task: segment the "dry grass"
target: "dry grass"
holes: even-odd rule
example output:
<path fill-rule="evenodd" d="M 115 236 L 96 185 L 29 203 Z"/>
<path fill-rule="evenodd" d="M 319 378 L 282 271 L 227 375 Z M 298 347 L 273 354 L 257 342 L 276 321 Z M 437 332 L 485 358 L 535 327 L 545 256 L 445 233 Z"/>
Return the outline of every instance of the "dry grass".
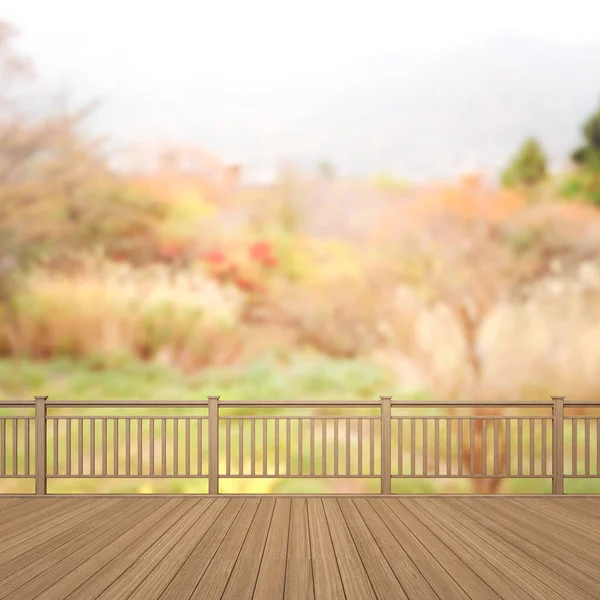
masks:
<path fill-rule="evenodd" d="M 0 335 L 0 346 L 3 351 L 38 358 L 55 356 L 92 357 L 108 362 L 127 357 L 182 363 L 187 366 L 204 363 L 225 349 L 237 335 L 235 330 L 243 300 L 233 289 L 219 287 L 200 272 L 189 272 L 184 276 L 170 273 L 165 269 L 157 268 L 138 271 L 124 266 L 105 263 L 92 266 L 76 274 L 60 274 L 37 271 L 32 273 L 16 299 L 14 316 L 10 321 L 5 317 Z"/>

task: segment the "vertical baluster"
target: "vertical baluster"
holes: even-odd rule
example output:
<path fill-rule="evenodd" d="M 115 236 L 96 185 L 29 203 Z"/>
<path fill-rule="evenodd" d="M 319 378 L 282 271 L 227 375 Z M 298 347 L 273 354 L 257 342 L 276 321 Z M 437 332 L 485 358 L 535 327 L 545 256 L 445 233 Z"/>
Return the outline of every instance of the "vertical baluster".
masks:
<path fill-rule="evenodd" d="M 512 471 L 511 442 L 511 431 L 512 421 L 510 418 L 506 418 L 506 422 L 505 426 L 506 430 L 506 442 L 507 464 L 507 475 L 511 475 Z"/>
<path fill-rule="evenodd" d="M 107 419 L 103 417 L 101 421 L 102 423 L 102 475 L 105 476 L 107 475 Z"/>
<path fill-rule="evenodd" d="M 530 425 L 530 458 L 529 475 L 535 475 L 535 419 L 531 418 L 529 419 Z"/>
<path fill-rule="evenodd" d="M 131 471 L 131 418 L 127 417 L 125 421 L 126 445 L 126 475 L 130 477 Z"/>
<path fill-rule="evenodd" d="M 185 465 L 186 473 L 185 471 L 186 476 L 190 476 L 191 449 L 190 442 L 190 418 L 186 416 L 185 421 Z M 229 424 L 229 421 L 226 422 Z"/>
<path fill-rule="evenodd" d="M 585 475 L 588 476 L 590 475 L 590 419 L 586 417 L 585 422 Z"/>
<path fill-rule="evenodd" d="M 138 470 L 137 474 L 142 476 L 143 472 L 143 452 L 142 437 L 143 439 L 142 432 L 142 419 L 138 417 L 137 421 L 138 425 Z"/>
<path fill-rule="evenodd" d="M 416 420 L 413 418 L 411 418 L 411 476 L 416 474 L 415 464 L 416 458 L 416 439 L 415 441 Z"/>
<path fill-rule="evenodd" d="M 96 445 L 95 435 L 96 431 L 96 422 L 95 418 L 91 418 L 90 421 L 90 475 L 95 475 L 96 461 L 95 453 Z"/>
<path fill-rule="evenodd" d="M 398 474 L 401 475 L 403 474 L 403 421 L 402 417 L 397 419 L 398 429 Z"/>
<path fill-rule="evenodd" d="M 263 475 L 267 475 L 268 450 L 267 437 L 267 419 L 263 417 L 262 421 L 263 433 L 263 449 L 262 447 L 263 455 Z"/>
<path fill-rule="evenodd" d="M 375 474 L 374 451 L 375 447 L 374 446 L 374 420 L 372 417 L 370 420 L 370 453 L 369 451 L 370 457 L 370 476 Z M 383 456 L 382 459 L 383 461 Z"/>
<path fill-rule="evenodd" d="M 280 419 L 276 418 L 274 420 L 274 425 L 275 429 L 274 433 L 275 455 L 275 475 L 279 477 L 280 465 L 280 449 L 279 445 L 280 429 Z"/>
<path fill-rule="evenodd" d="M 327 442 L 326 438 L 327 430 L 327 422 L 326 418 L 321 420 L 322 442 L 322 474 L 323 476 L 327 475 Z"/>
<path fill-rule="evenodd" d="M 339 443 L 339 419 L 337 416 L 334 420 L 334 475 L 338 477 L 339 471 L 339 447 L 338 449 Z"/>
<path fill-rule="evenodd" d="M 155 418 L 153 417 L 149 419 L 150 423 L 149 440 L 149 459 L 150 463 L 149 470 L 151 476 L 155 476 L 155 462 L 154 458 L 155 442 Z"/>
<path fill-rule="evenodd" d="M 572 425 L 572 475 L 576 475 L 577 473 L 577 420 L 575 417 L 571 419 Z"/>
<path fill-rule="evenodd" d="M 351 454 L 350 423 L 350 419 L 346 417 L 346 442 L 345 440 L 346 446 L 346 474 L 347 476 L 351 474 Z"/>
<path fill-rule="evenodd" d="M 116 417 L 114 420 L 114 474 L 116 477 L 119 473 L 119 436 L 118 429 L 119 421 Z M 70 423 L 67 423 L 68 427 L 70 426 Z"/>
<path fill-rule="evenodd" d="M 428 450 L 428 419 L 424 417 L 423 422 L 423 454 L 422 458 L 423 462 L 423 475 L 428 475 L 428 466 L 427 462 Z"/>
<path fill-rule="evenodd" d="M 25 474 L 30 476 L 30 433 L 31 421 L 28 417 L 24 422 L 25 450 Z"/>
<path fill-rule="evenodd" d="M 166 477 L 167 473 L 167 419 L 162 417 L 161 422 L 161 475 Z M 201 423 L 199 420 L 198 425 L 199 431 L 201 428 Z M 200 466 L 199 469 L 200 472 Z"/>
<path fill-rule="evenodd" d="M 83 476 L 83 423 L 84 419 L 79 417 L 78 422 L 78 475 Z"/>
<path fill-rule="evenodd" d="M 298 442 L 299 446 L 298 453 L 298 475 L 303 475 L 303 423 L 301 417 L 298 420 Z"/>
<path fill-rule="evenodd" d="M 314 475 L 314 450 L 315 452 L 314 443 L 315 445 L 314 438 L 314 417 L 309 420 L 310 447 L 309 452 L 310 450 L 310 476 Z"/>
<path fill-rule="evenodd" d="M 464 452 L 463 441 L 464 423 L 462 418 L 458 418 L 458 429 L 457 442 L 458 446 L 457 453 L 457 464 L 458 474 L 462 476 L 463 474 L 463 460 Z"/>
<path fill-rule="evenodd" d="M 498 462 L 499 456 L 499 419 L 495 418 L 494 421 L 494 475 L 499 475 L 499 466 Z"/>
<path fill-rule="evenodd" d="M 522 418 L 517 418 L 518 428 L 518 474 L 520 477 L 523 473 L 522 467 L 523 465 L 523 457 L 522 453 L 523 445 Z"/>
<path fill-rule="evenodd" d="M 291 420 L 290 416 L 285 418 L 286 428 L 286 476 L 291 476 Z"/>
<path fill-rule="evenodd" d="M 362 457 L 363 451 L 363 421 L 362 417 L 361 419 L 357 419 L 358 433 L 358 475 L 361 476 L 363 475 L 363 455 Z"/>
<path fill-rule="evenodd" d="M 487 461 L 488 457 L 487 444 L 487 419 L 482 419 L 482 468 L 483 466 L 482 473 L 483 475 L 487 475 Z"/>
<path fill-rule="evenodd" d="M 230 418 L 226 418 L 225 422 L 226 426 L 226 475 L 230 476 L 231 472 L 231 452 L 230 454 L 231 446 L 230 421 Z"/>
<path fill-rule="evenodd" d="M 204 419 L 200 418 L 197 418 L 197 443 L 198 447 L 197 449 L 198 475 L 204 475 L 203 462 L 203 425 Z"/>
<path fill-rule="evenodd" d="M 244 425 L 243 419 L 239 419 L 238 423 L 239 425 L 239 474 L 242 475 L 244 474 L 244 468 L 243 447 Z"/>
<path fill-rule="evenodd" d="M 16 417 L 13 421 L 13 475 L 19 475 L 18 464 L 18 420 Z"/>
<path fill-rule="evenodd" d="M 541 439 L 542 447 L 542 458 L 541 456 L 542 464 L 542 475 L 547 475 L 547 419 L 543 418 L 541 421 L 542 435 Z"/>
<path fill-rule="evenodd" d="M 0 475 L 5 475 L 6 473 L 6 418 L 0 418 Z"/>
<path fill-rule="evenodd" d="M 474 429 L 475 421 L 473 417 L 470 417 L 470 475 L 474 475 L 475 473 L 474 458 L 475 460 L 475 433 Z"/>
<path fill-rule="evenodd" d="M 174 466 L 174 474 L 176 477 L 179 473 L 179 440 L 178 436 L 179 432 L 179 418 L 173 419 L 174 433 L 174 460 L 173 458 Z"/>
<path fill-rule="evenodd" d="M 437 477 L 439 474 L 439 437 L 440 431 L 439 422 L 439 418 L 435 418 L 434 421 L 434 464 L 435 462 L 434 469 L 434 473 Z"/>
<path fill-rule="evenodd" d="M 256 459 L 255 454 L 255 436 L 256 422 L 254 418 L 250 418 L 251 436 L 251 475 L 254 476 L 255 474 L 255 463 Z"/>

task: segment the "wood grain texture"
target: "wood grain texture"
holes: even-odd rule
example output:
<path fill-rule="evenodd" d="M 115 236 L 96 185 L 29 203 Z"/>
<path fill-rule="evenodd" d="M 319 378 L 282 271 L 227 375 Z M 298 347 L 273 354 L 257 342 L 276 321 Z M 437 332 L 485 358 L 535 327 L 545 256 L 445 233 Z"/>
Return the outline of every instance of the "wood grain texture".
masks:
<path fill-rule="evenodd" d="M 0 504 L 0 514 L 13 510 L 13 526 L 5 522 L 6 539 L 0 536 L 0 600 L 145 600 L 150 599 L 331 600 L 362 599 L 393 600 L 499 600 L 593 600 L 600 597 L 600 498 L 589 498 L 316 498 L 184 498 L 22 498 L 22 514 L 18 500 Z M 26 527 L 27 517 L 40 516 Z"/>

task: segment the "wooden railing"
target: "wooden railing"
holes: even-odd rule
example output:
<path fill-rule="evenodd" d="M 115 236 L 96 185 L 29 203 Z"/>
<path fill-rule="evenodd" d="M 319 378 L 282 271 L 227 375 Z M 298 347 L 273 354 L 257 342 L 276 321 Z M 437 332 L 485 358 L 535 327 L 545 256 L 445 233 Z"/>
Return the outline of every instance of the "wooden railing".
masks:
<path fill-rule="evenodd" d="M 219 494 L 219 480 L 247 478 L 340 478 L 379 479 L 384 496 L 392 493 L 392 481 L 413 478 L 486 478 L 551 478 L 553 494 L 564 494 L 565 478 L 600 478 L 600 402 L 565 402 L 565 397 L 553 397 L 551 401 L 533 402 L 458 403 L 446 402 L 395 402 L 391 396 L 382 396 L 379 402 L 225 402 L 213 395 L 205 401 L 165 402 L 141 401 L 56 401 L 37 395 L 34 401 L 0 402 L 0 478 L 35 478 L 35 494 L 46 495 L 48 480 L 71 478 L 187 478 L 208 480 L 208 494 Z M 103 414 L 108 409 L 119 409 L 120 414 Z"/>

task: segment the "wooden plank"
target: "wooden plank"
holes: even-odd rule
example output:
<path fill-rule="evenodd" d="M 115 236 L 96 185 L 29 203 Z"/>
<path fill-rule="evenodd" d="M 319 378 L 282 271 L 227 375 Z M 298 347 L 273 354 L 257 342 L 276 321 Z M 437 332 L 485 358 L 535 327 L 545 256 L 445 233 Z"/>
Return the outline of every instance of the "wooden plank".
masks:
<path fill-rule="evenodd" d="M 210 566 L 199 586 L 196 595 L 198 597 L 206 592 L 208 597 L 236 600 L 252 600 L 254 592 L 273 515 L 275 504 L 275 498 L 263 498 L 237 557 L 233 557 L 230 553 L 231 558 L 227 559 L 230 564 L 226 567 L 225 563 L 216 554 L 214 560 L 219 562 L 220 576 L 214 576 L 218 572 Z M 208 573 L 211 573 L 210 581 L 206 580 Z"/>
<path fill-rule="evenodd" d="M 358 511 L 364 522 L 376 541 L 383 554 L 388 560 L 390 566 L 400 582 L 409 600 L 439 600 L 439 598 L 413 559 L 396 540 L 367 499 L 363 498 L 351 500 Z M 450 600 L 455 597 L 450 589 L 447 596 Z M 346 498 L 340 501 L 346 502 Z"/>
<path fill-rule="evenodd" d="M 57 510 L 52 520 L 38 526 L 34 526 L 9 540 L 2 540 L 0 550 L 0 580 L 4 575 L 4 564 L 24 554 L 31 549 L 42 547 L 49 541 L 55 542 L 57 538 L 61 538 L 83 519 L 87 519 L 97 511 L 104 509 L 109 499 L 84 498 L 68 511 Z M 111 499 L 113 504 L 118 499 Z"/>
<path fill-rule="evenodd" d="M 319 499 L 312 498 L 307 500 L 308 518 L 314 587 L 314 593 L 316 598 L 328 600 L 333 600 L 337 598 L 344 598 L 344 590 L 338 567 L 335 553 L 322 503 Z"/>
<path fill-rule="evenodd" d="M 514 598 L 525 597 L 524 592 L 535 600 L 558 600 L 562 597 L 543 582 L 538 580 L 524 566 L 520 557 L 502 552 L 502 542 L 485 532 L 484 528 L 478 527 L 462 515 L 456 515 L 453 519 L 441 508 L 443 501 L 440 499 L 433 508 L 428 499 L 404 500 L 400 501 L 427 527 L 433 531 L 439 539 L 452 548 L 453 552 L 497 593 L 502 598 Z"/>
<path fill-rule="evenodd" d="M 69 557 L 59 565 L 53 567 L 31 582 L 39 600 L 64 600 L 108 562 L 125 550 L 129 545 L 135 542 L 148 532 L 149 533 L 159 525 L 160 521 L 177 508 L 184 500 L 177 498 L 169 499 L 152 499 L 150 505 L 150 513 L 145 515 L 135 523 L 125 526 L 121 524 L 111 530 L 113 537 L 107 544 L 103 543 L 101 547 L 91 544 L 84 547 L 83 551 Z M 30 591 L 30 584 L 23 587 Z M 22 593 L 18 589 L 16 593 Z"/>
<path fill-rule="evenodd" d="M 71 498 L 63 498 L 59 499 L 47 499 L 37 505 L 31 507 L 27 506 L 21 511 L 13 513 L 9 516 L 6 512 L 0 524 L 0 539 L 6 541 L 34 527 L 47 522 L 53 519 L 56 513 L 55 511 L 73 505 L 75 499 Z"/>
<path fill-rule="evenodd" d="M 285 581 L 289 529 L 291 510 L 291 498 L 277 498 L 270 527 L 268 534 L 253 597 L 254 600 L 270 600 L 274 598 L 283 598 Z"/>
<path fill-rule="evenodd" d="M 595 542 L 600 535 L 600 524 L 594 519 L 590 519 L 584 514 L 578 513 L 574 513 L 572 509 L 555 504 L 546 503 L 546 504 L 538 502 L 536 498 L 523 498 L 522 501 L 525 507 L 541 511 L 551 519 L 562 525 L 566 525 L 578 531 L 580 535 L 584 536 Z"/>
<path fill-rule="evenodd" d="M 332 498 L 323 498 L 322 502 L 335 552 L 347 600 L 356 599 L 365 600 L 377 598 L 368 576 L 362 563 L 360 557 L 336 500 Z"/>
<path fill-rule="evenodd" d="M 498 512 L 488 513 L 477 503 L 470 502 L 466 503 L 462 499 L 454 498 L 445 499 L 445 504 L 463 513 L 493 533 L 501 537 L 512 545 L 520 548 L 533 558 L 542 559 L 543 563 L 585 591 L 591 593 L 600 588 L 600 572 L 595 565 L 575 556 L 558 544 L 551 542 L 544 536 L 534 531 L 515 524 L 508 518 L 501 516 Z"/>
<path fill-rule="evenodd" d="M 222 514 L 225 521 L 231 516 L 230 524 L 238 509 L 235 504 L 241 504 L 243 500 L 234 500 L 234 510 L 227 513 L 223 512 L 231 501 L 227 499 L 213 499 L 205 498 L 196 507 L 194 524 L 181 535 L 181 528 L 171 530 L 173 534 L 165 537 L 149 550 L 130 568 L 98 597 L 103 600 L 124 600 L 133 596 L 158 598 L 162 592 L 190 555 L 203 541 L 208 531 L 215 531 L 215 524 Z M 208 507 L 204 512 L 198 515 L 202 506 Z"/>
<path fill-rule="evenodd" d="M 285 588 L 285 600 L 305 600 L 314 599 L 314 591 L 309 532 L 307 514 L 307 500 L 293 498 L 291 505 L 291 510 Z"/>
<path fill-rule="evenodd" d="M 338 509 L 344 520 L 369 579 L 378 600 L 408 600 L 408 597 L 374 538 L 354 505 L 350 499 L 337 499 Z M 390 556 L 392 562 L 394 557 Z"/>
<path fill-rule="evenodd" d="M 26 567 L 16 570 L 0 584 L 0 598 L 8 597 L 13 591 L 15 600 L 19 598 L 18 591 L 27 592 L 22 586 L 27 585 L 31 587 L 33 593 L 43 576 L 48 573 L 51 568 L 58 567 L 59 571 L 57 578 L 60 579 L 62 570 L 68 574 L 71 558 L 87 552 L 86 559 L 93 554 L 96 547 L 114 534 L 115 528 L 123 523 L 129 524 L 137 522 L 145 514 L 154 509 L 151 499 L 125 499 L 129 501 L 129 505 L 118 513 L 114 514 L 108 525 L 100 518 L 94 520 L 92 527 L 83 533 L 49 553 L 38 554 L 37 559 Z M 43 590 L 55 581 L 51 581 L 46 587 L 43 583 L 39 587 Z M 89 545 L 94 546 L 90 552 Z M 27 556 L 28 561 L 32 556 Z"/>
<path fill-rule="evenodd" d="M 459 583 L 462 588 L 470 597 L 478 600 L 491 599 L 497 600 L 501 597 L 467 565 L 457 558 L 456 554 L 410 512 L 408 508 L 395 499 L 382 499 L 388 512 L 388 519 L 396 519 L 401 521 L 408 530 L 425 546 L 427 550 L 450 576 L 454 580 Z"/>
<path fill-rule="evenodd" d="M 469 600 L 469 597 L 456 581 L 431 552 L 430 548 L 418 537 L 419 533 L 412 531 L 398 516 L 383 499 L 377 499 L 369 500 L 365 499 L 380 519 L 386 526 L 398 544 L 411 559 L 439 597 L 445 600 Z M 357 507 L 362 504 L 363 500 L 356 499 Z M 397 510 L 406 510 L 399 506 Z M 451 562 L 456 562 L 456 558 Z"/>
<path fill-rule="evenodd" d="M 194 598 L 197 592 L 201 598 L 215 598 L 210 593 L 210 586 L 214 585 L 222 590 L 231 571 L 232 565 L 231 560 L 235 561 L 237 555 L 256 513 L 260 500 L 255 498 L 250 498 L 245 500 L 232 523 L 228 521 L 221 531 L 223 535 L 206 537 L 207 543 L 202 545 L 199 552 L 192 553 L 186 562 L 166 588 L 161 596 L 161 600 L 180 600 Z M 215 524 L 220 525 L 221 518 Z"/>
<path fill-rule="evenodd" d="M 37 498 L 32 502 L 17 502 L 13 505 L 8 507 L 4 511 L 0 512 L 0 537 L 3 541 L 7 538 L 4 532 L 15 525 L 15 519 L 28 516 L 27 520 L 24 517 L 21 521 L 25 526 L 29 524 L 34 525 L 39 516 L 42 517 L 44 513 L 48 511 L 48 506 L 56 506 L 65 501 L 65 498 L 49 499 L 42 500 Z"/>
<path fill-rule="evenodd" d="M 586 517 L 591 518 L 596 522 L 600 522 L 600 498 L 576 497 L 569 498 L 567 497 L 553 497 L 552 500 L 557 503 L 558 506 L 562 505 L 566 507 L 572 507 L 570 509 L 578 512 L 581 511 Z"/>
<path fill-rule="evenodd" d="M 548 539 L 565 547 L 575 555 L 594 563 L 600 567 L 597 545 L 586 539 L 572 539 L 572 531 L 567 527 L 555 523 L 534 511 L 527 510 L 525 505 L 513 504 L 508 497 L 502 502 L 497 502 L 490 506 L 486 498 L 480 498 L 482 508 L 505 515 L 527 530 L 532 529 L 544 535 Z"/>
<path fill-rule="evenodd" d="M 28 503 L 34 502 L 38 500 L 34 497 L 28 498 L 23 498 L 19 497 L 15 498 L 0 498 L 0 519 L 2 515 L 2 512 L 10 508 L 14 508 L 18 506 L 23 507 Z"/>
<path fill-rule="evenodd" d="M 195 499 L 177 499 L 170 507 L 168 502 L 164 507 L 166 511 L 158 521 L 115 557 L 101 559 L 94 557 L 79 567 L 80 572 L 75 582 L 84 580 L 83 584 L 65 597 L 71 600 L 94 600 L 121 575 L 124 571 L 149 550 L 153 548 L 163 535 L 172 535 L 171 528 L 176 525 L 180 527 L 183 520 L 190 525 L 193 521 L 194 512 L 201 499 Z M 192 519 L 190 522 L 190 513 L 192 513 Z"/>

